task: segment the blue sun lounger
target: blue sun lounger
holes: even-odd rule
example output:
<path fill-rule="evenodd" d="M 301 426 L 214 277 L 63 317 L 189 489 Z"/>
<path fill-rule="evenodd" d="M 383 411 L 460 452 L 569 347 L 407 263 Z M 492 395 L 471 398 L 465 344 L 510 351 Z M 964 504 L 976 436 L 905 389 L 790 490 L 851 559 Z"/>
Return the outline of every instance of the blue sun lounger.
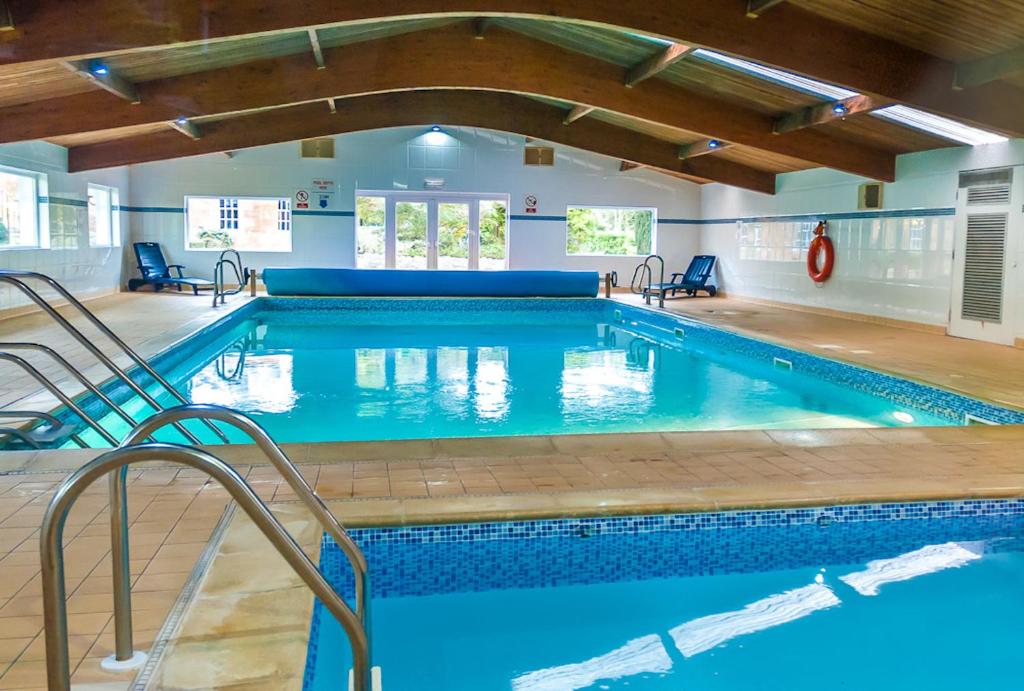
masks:
<path fill-rule="evenodd" d="M 182 286 L 189 286 L 197 296 L 200 289 L 211 289 L 215 286 L 212 281 L 194 277 L 188 277 L 183 275 L 184 266 L 177 264 L 171 265 L 167 264 L 159 244 L 154 242 L 137 242 L 132 245 L 142 279 L 133 278 L 128 281 L 128 289 L 133 292 L 143 285 L 152 284 L 156 291 L 160 291 L 164 285 L 175 285 L 180 293 Z M 171 276 L 171 269 L 176 270 L 177 276 Z"/>
<path fill-rule="evenodd" d="M 682 291 L 690 296 L 694 296 L 700 291 L 706 291 L 712 298 L 718 293 L 715 285 L 706 285 L 712 273 L 716 259 L 714 255 L 695 255 L 685 273 L 673 273 L 670 282 L 651 285 L 649 290 L 653 295 L 663 291 L 666 296 L 675 296 L 677 292 Z M 649 289 L 645 288 L 645 296 Z"/>

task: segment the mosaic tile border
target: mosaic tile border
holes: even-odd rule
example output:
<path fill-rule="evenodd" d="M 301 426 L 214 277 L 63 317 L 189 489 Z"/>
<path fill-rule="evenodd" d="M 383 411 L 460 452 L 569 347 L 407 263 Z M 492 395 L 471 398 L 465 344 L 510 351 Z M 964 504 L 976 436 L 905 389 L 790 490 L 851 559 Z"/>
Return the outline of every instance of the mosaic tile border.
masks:
<path fill-rule="evenodd" d="M 715 530 L 778 526 L 819 525 L 823 523 L 852 523 L 989 516 L 1024 515 L 1024 498 L 1011 499 L 978 499 L 925 502 L 860 504 L 812 508 L 740 510 L 735 511 L 583 518 L 553 519 L 380 528 L 355 529 L 348 531 L 356 542 L 367 545 L 387 542 L 408 543 L 474 542 L 488 540 L 513 540 L 531 538 L 575 537 L 580 535 L 637 534 L 670 530 Z"/>
<path fill-rule="evenodd" d="M 790 362 L 793 370 L 814 376 L 835 384 L 887 399 L 898 405 L 928 412 L 958 424 L 965 424 L 966 414 L 998 424 L 1024 424 L 1024 411 L 1018 411 L 924 384 L 797 350 L 732 332 L 680 315 L 659 312 L 654 309 L 605 301 L 612 313 L 612 321 L 618 324 L 653 331 L 657 341 L 664 343 L 678 342 L 674 329 L 682 327 L 685 339 L 705 346 L 724 349 L 771 365 L 776 358 Z"/>
<path fill-rule="evenodd" d="M 508 583 L 532 583 L 532 587 L 574 585 L 619 580 L 753 572 L 806 567 L 804 551 L 828 564 L 849 555 L 848 535 L 817 529 L 833 525 L 864 526 L 885 524 L 883 532 L 856 544 L 870 554 L 870 542 L 898 548 L 919 543 L 933 525 L 941 531 L 949 528 L 930 522 L 945 519 L 975 519 L 975 523 L 961 527 L 967 535 L 991 531 L 990 524 L 978 525 L 976 519 L 995 519 L 997 527 L 1017 525 L 1024 514 L 1024 498 L 866 504 L 787 509 L 746 510 L 702 513 L 556 519 L 349 530 L 370 557 L 386 560 L 372 573 L 375 597 L 428 595 L 443 591 L 467 592 L 506 587 Z M 347 597 L 352 598 L 350 567 L 342 551 L 325 535 L 321 552 L 320 572 Z M 311 689 L 316 667 L 321 620 L 327 614 L 318 600 L 312 614 L 303 689 Z M 656 533 L 689 535 L 694 539 L 662 555 L 664 543 L 650 541 L 644 554 L 637 555 L 630 540 L 614 540 L 615 535 L 657 537 Z M 763 533 L 743 534 L 751 528 L 796 528 L 801 533 L 784 535 L 789 545 L 797 545 L 796 554 L 782 554 Z M 597 544 L 606 563 L 595 563 L 580 546 L 596 544 L 578 538 L 609 538 Z M 516 556 L 554 563 L 552 571 L 539 576 L 531 563 L 517 563 Z M 474 549 L 481 564 L 466 564 L 467 549 Z M 511 543 L 519 541 L 533 543 L 519 553 Z M 438 560 L 440 568 L 424 568 L 423 560 Z M 494 561 L 508 565 L 506 569 L 494 570 Z"/>

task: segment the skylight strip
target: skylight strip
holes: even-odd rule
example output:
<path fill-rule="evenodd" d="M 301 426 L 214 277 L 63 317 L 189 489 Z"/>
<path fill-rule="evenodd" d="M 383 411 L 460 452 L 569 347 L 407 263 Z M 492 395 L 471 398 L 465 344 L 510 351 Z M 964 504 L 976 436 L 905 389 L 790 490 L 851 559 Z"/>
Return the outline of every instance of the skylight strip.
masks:
<path fill-rule="evenodd" d="M 827 100 L 839 100 L 858 95 L 857 92 L 762 65 L 705 49 L 698 49 L 692 52 L 697 57 L 754 75 Z"/>
<path fill-rule="evenodd" d="M 893 105 L 871 113 L 871 115 L 893 122 L 899 125 L 919 130 L 946 139 L 973 146 L 1008 141 L 1004 136 L 910 107 L 902 105 Z M 858 92 L 707 49 L 695 49 L 691 54 L 701 59 L 743 72 L 828 101 L 837 101 L 859 95 Z M 664 45 L 670 42 L 648 36 L 633 34 L 639 38 Z"/>
<path fill-rule="evenodd" d="M 902 105 L 895 105 L 873 112 L 872 115 L 944 138 L 970 145 L 976 145 L 1002 142 L 1007 141 L 1006 137 L 995 133 L 980 129 L 923 111 Z"/>

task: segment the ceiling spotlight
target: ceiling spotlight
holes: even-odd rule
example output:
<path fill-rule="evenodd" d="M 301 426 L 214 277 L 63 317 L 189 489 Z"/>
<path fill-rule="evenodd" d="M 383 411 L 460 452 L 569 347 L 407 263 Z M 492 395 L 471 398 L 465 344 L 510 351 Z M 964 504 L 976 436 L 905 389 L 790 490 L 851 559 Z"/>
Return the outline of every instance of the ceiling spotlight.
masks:
<path fill-rule="evenodd" d="M 716 149 L 720 147 L 721 146 L 721 142 L 720 141 L 715 139 L 711 139 L 708 143 L 708 148 L 711 149 Z"/>
<path fill-rule="evenodd" d="M 435 132 L 442 132 L 441 127 L 437 125 L 433 125 L 432 127 L 431 125 L 430 131 Z"/>
<path fill-rule="evenodd" d="M 180 126 L 186 126 L 188 123 L 188 119 L 184 116 L 179 116 L 175 121 L 176 124 Z"/>
<path fill-rule="evenodd" d="M 832 108 L 833 113 L 838 116 L 843 116 L 847 114 L 848 110 L 847 106 L 842 103 L 836 103 Z"/>
<path fill-rule="evenodd" d="M 96 63 L 91 66 L 91 72 L 95 75 L 100 76 L 109 75 L 109 68 L 105 64 L 101 63 Z"/>

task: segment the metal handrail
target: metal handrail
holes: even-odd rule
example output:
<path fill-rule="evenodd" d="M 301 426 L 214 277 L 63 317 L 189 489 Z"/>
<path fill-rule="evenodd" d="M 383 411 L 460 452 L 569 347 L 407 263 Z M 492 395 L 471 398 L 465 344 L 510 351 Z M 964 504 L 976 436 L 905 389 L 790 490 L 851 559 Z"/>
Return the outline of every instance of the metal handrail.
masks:
<path fill-rule="evenodd" d="M 218 299 L 220 304 L 226 304 L 226 296 L 238 294 L 243 291 L 248 280 L 248 270 L 244 268 L 240 253 L 233 249 L 228 249 L 221 252 L 214 269 L 213 307 L 218 306 Z M 238 287 L 230 291 L 225 288 L 224 279 L 224 265 L 230 265 L 235 273 Z M 232 253 L 238 261 L 224 257 Z"/>
<path fill-rule="evenodd" d="M 148 404 L 158 411 L 164 409 L 144 389 L 128 376 L 127 372 L 120 368 L 87 337 L 64 317 L 46 299 L 18 278 L 31 278 L 41 280 L 52 288 L 104 335 L 116 345 L 147 374 L 181 403 L 188 404 L 188 400 L 160 375 L 140 356 L 58 282 L 45 274 L 29 271 L 0 269 L 0 282 L 5 282 L 15 286 L 39 307 L 114 374 L 123 381 Z M 177 428 L 190 442 L 197 444 L 202 442 L 180 424 Z M 226 435 L 211 423 L 207 422 L 207 426 L 224 442 L 228 441 Z"/>
<path fill-rule="evenodd" d="M 665 282 L 665 261 L 660 255 L 652 254 L 647 256 L 642 264 L 635 269 L 633 279 L 631 282 L 631 292 L 643 295 L 647 304 L 651 305 L 651 295 L 653 291 L 653 271 L 650 266 L 650 262 L 655 259 L 660 263 L 660 275 L 659 286 L 663 286 Z M 665 292 L 664 288 L 659 288 L 659 307 L 664 309 L 664 296 Z M 647 287 L 643 288 L 642 281 L 645 274 L 647 278 Z M 640 281 L 637 281 L 637 274 L 640 274 Z M 642 268 L 643 274 L 640 273 Z"/>
<path fill-rule="evenodd" d="M 88 414 L 35 367 L 23 358 L 9 353 L 0 352 L 0 360 L 7 361 L 19 366 L 79 417 L 84 421 L 113 446 L 118 446 L 119 441 Z"/>
<path fill-rule="evenodd" d="M 81 467 L 65 479 L 57 489 L 47 508 L 40 533 L 47 682 L 49 691 L 71 691 L 63 545 L 63 532 L 68 514 L 78 497 L 95 481 L 106 474 L 121 475 L 120 470 L 136 463 L 159 460 L 188 466 L 205 473 L 222 485 L 306 584 L 336 618 L 348 636 L 353 655 L 353 673 L 356 691 L 370 691 L 368 637 L 358 618 L 253 490 L 233 468 L 208 452 L 179 445 L 156 442 L 112 450 L 101 455 Z"/>
<path fill-rule="evenodd" d="M 242 413 L 220 406 L 201 404 L 193 404 L 168 409 L 145 420 L 129 433 L 122 443 L 122 447 L 131 446 L 175 421 L 194 419 L 211 419 L 230 425 L 247 434 L 279 472 L 298 497 L 313 514 L 323 528 L 336 542 L 348 559 L 355 574 L 355 592 L 356 614 L 365 631 L 369 629 L 369 609 L 370 593 L 368 568 L 365 556 L 333 514 L 313 491 L 300 472 L 270 435 L 256 422 Z M 129 550 L 128 541 L 126 468 L 110 475 L 112 558 L 113 556 L 115 643 L 115 656 L 118 661 L 132 660 L 134 654 L 131 622 Z"/>
<path fill-rule="evenodd" d="M 0 350 L 31 350 L 44 353 L 60 365 L 67 371 L 88 391 L 108 406 L 124 421 L 133 427 L 138 423 L 100 389 L 85 377 L 83 373 L 62 356 L 50 347 L 41 344 L 26 342 L 0 342 Z"/>
<path fill-rule="evenodd" d="M 0 410 L 0 417 L 27 419 L 37 418 L 48 422 L 55 427 L 62 424 L 60 420 L 53 415 L 45 412 L 24 410 L 7 410 Z M 15 436 L 31 446 L 38 446 L 25 431 L 15 428 L 0 428 L 0 435 L 10 435 Z M 67 437 L 79 446 L 86 449 L 88 445 L 76 434 L 72 434 Z"/>

